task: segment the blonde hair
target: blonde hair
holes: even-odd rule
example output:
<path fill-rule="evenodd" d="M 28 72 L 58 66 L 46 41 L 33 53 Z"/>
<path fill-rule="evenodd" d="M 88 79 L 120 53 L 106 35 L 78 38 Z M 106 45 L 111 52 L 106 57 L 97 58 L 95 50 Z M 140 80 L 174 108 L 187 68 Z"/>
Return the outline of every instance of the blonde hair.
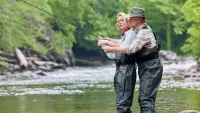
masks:
<path fill-rule="evenodd" d="M 128 19 L 127 14 L 126 14 L 123 12 L 119 12 L 117 15 L 117 20 L 120 16 L 121 17 L 125 20 L 126 24 L 127 27 L 128 25 Z M 117 26 L 118 22 L 117 21 L 116 26 L 119 31 L 118 24 Z"/>

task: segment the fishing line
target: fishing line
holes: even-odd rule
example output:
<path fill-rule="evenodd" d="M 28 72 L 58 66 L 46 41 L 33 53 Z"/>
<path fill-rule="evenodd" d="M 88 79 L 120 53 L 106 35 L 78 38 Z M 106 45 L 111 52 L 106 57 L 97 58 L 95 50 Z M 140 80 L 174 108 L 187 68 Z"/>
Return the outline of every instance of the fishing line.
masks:
<path fill-rule="evenodd" d="M 43 9 L 31 4 L 32 3 L 27 2 L 23 0 L 19 0 L 19 1 L 23 1 L 22 2 L 35 8 L 48 14 L 60 20 L 73 26 L 77 28 L 77 26 L 72 23 L 69 22 L 64 19 L 61 18 Z M 82 28 L 79 28 L 82 30 L 93 36 L 98 37 L 98 36 Z M 100 52 L 101 56 L 104 52 L 103 51 L 99 46 Z M 78 31 L 74 31 L 81 36 L 84 36 L 78 32 Z M 94 42 L 98 42 L 95 40 L 90 40 L 90 41 Z"/>
<path fill-rule="evenodd" d="M 64 21 L 64 22 L 69 24 L 77 28 L 77 26 L 72 23 L 69 22 L 64 19 L 61 18 L 43 9 L 31 4 L 32 3 L 27 2 L 23 0 L 19 0 L 19 1 L 23 1 L 22 2 L 31 6 L 46 13 L 53 16 L 54 17 L 62 21 Z M 79 28 L 82 30 L 93 36 L 98 37 L 98 36 L 82 28 Z M 80 35 L 80 32 L 79 34 L 76 30 L 76 32 Z M 82 36 L 83 35 L 81 35 L 81 36 Z"/>

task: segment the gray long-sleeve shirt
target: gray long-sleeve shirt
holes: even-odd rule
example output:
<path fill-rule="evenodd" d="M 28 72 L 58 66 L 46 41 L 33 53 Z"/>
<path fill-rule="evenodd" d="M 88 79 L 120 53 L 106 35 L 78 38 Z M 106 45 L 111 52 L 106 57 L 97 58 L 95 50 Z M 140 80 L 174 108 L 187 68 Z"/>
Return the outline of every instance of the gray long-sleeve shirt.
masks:
<path fill-rule="evenodd" d="M 126 31 L 122 37 L 121 38 L 120 40 L 119 38 L 120 42 L 120 48 L 125 48 L 129 45 L 130 45 L 136 35 L 136 34 L 135 30 L 131 29 L 127 31 Z M 121 55 L 121 53 L 115 52 L 111 53 L 107 53 L 107 56 L 111 59 L 119 59 Z"/>

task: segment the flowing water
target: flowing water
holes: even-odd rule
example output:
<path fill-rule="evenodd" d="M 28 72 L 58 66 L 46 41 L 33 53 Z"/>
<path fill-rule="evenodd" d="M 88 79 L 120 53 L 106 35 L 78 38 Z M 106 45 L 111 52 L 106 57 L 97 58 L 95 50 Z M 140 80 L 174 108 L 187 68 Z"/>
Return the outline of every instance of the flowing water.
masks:
<path fill-rule="evenodd" d="M 66 70 L 60 70 L 55 72 L 49 73 L 45 73 L 49 76 L 39 76 L 32 72 L 28 72 L 16 75 L 8 76 L 0 76 L 0 113 L 116 113 L 115 100 L 115 94 L 112 82 L 115 69 L 114 64 L 109 66 L 102 67 L 84 68 L 79 67 L 73 68 L 69 68 Z M 157 113 L 178 113 L 183 110 L 190 109 L 200 110 L 200 83 L 181 80 L 175 80 L 170 78 L 164 77 L 159 91 L 156 103 Z M 134 99 L 134 103 L 132 109 L 133 113 L 140 113 L 138 103 L 137 101 L 138 97 L 138 83 L 136 87 Z"/>

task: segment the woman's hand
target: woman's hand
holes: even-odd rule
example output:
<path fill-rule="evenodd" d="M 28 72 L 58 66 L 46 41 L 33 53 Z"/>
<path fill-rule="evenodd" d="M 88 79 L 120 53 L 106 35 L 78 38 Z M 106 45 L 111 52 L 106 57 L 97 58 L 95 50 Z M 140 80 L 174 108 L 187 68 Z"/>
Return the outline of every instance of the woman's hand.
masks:
<path fill-rule="evenodd" d="M 100 36 L 96 38 L 98 41 L 101 40 L 103 40 L 103 37 L 100 37 Z"/>
<path fill-rule="evenodd" d="M 107 37 L 102 37 L 100 36 L 96 38 L 98 41 L 101 40 L 109 40 L 109 38 Z"/>
<path fill-rule="evenodd" d="M 103 45 L 107 45 L 108 43 L 108 41 L 106 40 L 99 40 L 97 44 L 99 47 Z"/>
<path fill-rule="evenodd" d="M 100 36 L 96 38 L 98 41 L 101 40 L 105 40 L 105 38 Z"/>

